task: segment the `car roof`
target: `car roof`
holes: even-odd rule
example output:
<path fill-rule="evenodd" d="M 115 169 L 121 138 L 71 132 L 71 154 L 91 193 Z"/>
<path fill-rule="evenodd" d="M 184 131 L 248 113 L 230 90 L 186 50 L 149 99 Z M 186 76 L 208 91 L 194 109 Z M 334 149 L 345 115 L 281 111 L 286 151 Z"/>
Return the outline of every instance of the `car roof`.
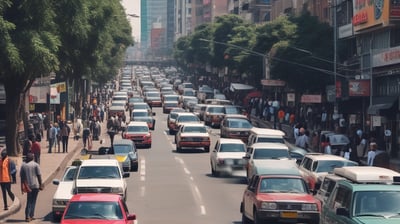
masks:
<path fill-rule="evenodd" d="M 308 153 L 304 156 L 307 157 L 308 157 L 313 160 L 334 160 L 347 161 L 349 160 L 345 158 L 340 156 L 327 154 L 317 153 Z"/>
<path fill-rule="evenodd" d="M 244 119 L 249 120 L 247 116 L 240 114 L 229 114 L 225 115 L 224 119 L 232 119 L 230 118 L 235 119 Z"/>
<path fill-rule="evenodd" d="M 84 201 L 89 201 L 108 202 L 112 202 L 119 201 L 121 197 L 121 196 L 117 194 L 101 193 L 87 193 L 83 194 L 74 194 L 70 200 L 71 202 Z"/>
<path fill-rule="evenodd" d="M 272 160 L 267 162 L 269 163 L 257 168 L 257 170 L 258 174 L 263 175 L 290 175 L 301 176 L 301 173 L 297 166 L 296 161 L 297 160 L 286 159 L 288 160 Z"/>
<path fill-rule="evenodd" d="M 288 145 L 286 145 L 282 143 L 270 143 L 264 142 L 266 143 L 262 142 L 264 143 L 255 143 L 250 146 L 253 148 L 260 148 L 277 149 L 285 149 L 289 150 L 287 146 Z"/>
<path fill-rule="evenodd" d="M 393 183 L 394 179 L 394 177 L 400 177 L 400 173 L 397 172 L 389 169 L 380 167 L 364 166 L 356 166 L 352 167 L 348 167 L 334 168 L 333 173 L 339 176 L 344 177 L 354 182 L 361 183 L 383 183 L 387 184 L 389 183 Z"/>
<path fill-rule="evenodd" d="M 241 139 L 225 138 L 220 138 L 219 140 L 220 144 L 228 144 L 226 143 L 235 144 L 245 144 Z"/>
<path fill-rule="evenodd" d="M 283 136 L 286 134 L 283 131 L 274 129 L 267 128 L 263 128 L 253 127 L 250 131 L 256 134 L 256 135 L 260 135 L 277 136 Z"/>
<path fill-rule="evenodd" d="M 141 121 L 130 121 L 128 125 L 129 126 L 146 126 L 147 128 L 147 125 L 148 127 L 147 122 Z"/>
<path fill-rule="evenodd" d="M 146 112 L 147 114 L 148 110 L 144 109 L 133 109 L 132 112 Z"/>
<path fill-rule="evenodd" d="M 183 126 L 198 127 L 208 127 L 202 123 L 185 123 L 181 125 Z"/>
<path fill-rule="evenodd" d="M 125 145 L 130 144 L 128 145 L 135 144 L 131 141 L 133 140 L 123 139 L 115 139 L 113 143 L 113 145 Z"/>
<path fill-rule="evenodd" d="M 95 159 L 83 160 L 80 166 L 82 167 L 85 166 L 100 166 L 98 165 L 105 166 L 119 166 L 119 162 L 115 159 L 111 159 L 111 158 L 109 159 Z"/>

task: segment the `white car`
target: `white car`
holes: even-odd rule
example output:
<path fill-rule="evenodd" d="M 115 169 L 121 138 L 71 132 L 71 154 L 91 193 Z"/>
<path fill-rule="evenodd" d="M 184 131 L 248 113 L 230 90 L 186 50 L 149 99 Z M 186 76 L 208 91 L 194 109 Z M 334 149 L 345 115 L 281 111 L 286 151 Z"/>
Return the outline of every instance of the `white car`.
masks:
<path fill-rule="evenodd" d="M 209 152 L 210 146 L 210 136 L 207 128 L 204 124 L 200 123 L 185 123 L 181 125 L 179 125 L 179 129 L 175 136 L 176 150 L 177 152 L 181 152 L 183 148 L 195 148 L 200 147 L 204 148 L 204 152 Z M 197 116 L 193 115 L 197 120 Z"/>
<path fill-rule="evenodd" d="M 127 184 L 125 178 L 130 176 L 130 172 L 123 172 L 120 163 L 115 159 L 93 159 L 83 160 L 77 171 L 76 178 L 74 181 L 74 194 L 91 193 L 108 193 L 119 194 L 125 202 L 127 198 Z"/>
<path fill-rule="evenodd" d="M 69 200 L 72 198 L 73 194 L 73 183 L 75 174 L 78 167 L 76 166 L 68 166 L 65 171 L 61 179 L 53 179 L 52 183 L 55 185 L 58 185 L 57 189 L 53 196 L 52 205 L 53 220 L 58 221 L 62 216 Z"/>
<path fill-rule="evenodd" d="M 314 190 L 318 189 L 322 181 L 324 176 L 328 175 L 329 173 L 333 172 L 334 168 L 344 167 L 349 166 L 358 166 L 357 162 L 352 161 L 340 156 L 332 155 L 317 153 L 307 153 L 303 158 L 299 166 L 301 172 L 306 181 L 309 185 L 310 189 Z"/>
<path fill-rule="evenodd" d="M 235 171 L 245 170 L 246 160 L 242 158 L 246 155 L 246 146 L 244 142 L 240 139 L 220 138 L 216 143 L 214 149 L 210 154 L 210 158 L 211 172 L 213 176 L 218 176 L 222 173 L 230 174 Z"/>
<path fill-rule="evenodd" d="M 253 175 L 259 174 L 259 170 L 263 170 L 264 167 L 268 165 L 271 161 L 278 160 L 289 160 L 290 156 L 288 147 L 284 144 L 280 143 L 255 143 L 249 147 L 246 156 L 244 157 L 247 161 L 246 168 L 247 178 L 249 182 Z"/>

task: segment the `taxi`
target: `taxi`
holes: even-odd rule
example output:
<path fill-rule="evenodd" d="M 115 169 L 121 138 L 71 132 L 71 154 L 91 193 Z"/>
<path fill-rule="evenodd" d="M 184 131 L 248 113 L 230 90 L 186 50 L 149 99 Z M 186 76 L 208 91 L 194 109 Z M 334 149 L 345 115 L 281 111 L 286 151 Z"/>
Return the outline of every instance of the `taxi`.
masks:
<path fill-rule="evenodd" d="M 335 168 L 333 174 L 346 178 L 343 180 L 338 180 L 322 209 L 321 218 L 321 223 L 356 224 L 370 224 L 374 223 L 385 224 L 400 223 L 400 181 L 400 173 L 385 168 L 368 166 L 361 167 L 349 167 Z"/>

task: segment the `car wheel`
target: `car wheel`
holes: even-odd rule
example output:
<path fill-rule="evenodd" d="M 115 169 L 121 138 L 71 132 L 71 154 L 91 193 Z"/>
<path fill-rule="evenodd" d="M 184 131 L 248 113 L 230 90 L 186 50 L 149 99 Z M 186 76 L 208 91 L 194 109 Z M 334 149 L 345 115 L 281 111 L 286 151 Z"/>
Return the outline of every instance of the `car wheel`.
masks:
<path fill-rule="evenodd" d="M 255 224 L 259 224 L 263 223 L 263 221 L 258 215 L 256 209 L 254 209 L 253 213 L 253 217 L 254 221 L 252 222 Z"/>
<path fill-rule="evenodd" d="M 204 151 L 207 152 L 211 151 L 210 150 L 210 147 L 208 146 L 206 147 L 204 147 Z"/>
<path fill-rule="evenodd" d="M 250 219 L 246 217 L 244 213 L 242 213 L 242 224 L 251 224 L 252 223 Z"/>
<path fill-rule="evenodd" d="M 52 217 L 54 222 L 60 222 L 60 221 L 62 217 L 62 214 L 61 216 L 56 214 L 57 213 L 53 212 L 53 217 Z"/>
<path fill-rule="evenodd" d="M 169 134 L 172 135 L 174 134 L 174 130 L 173 129 L 169 129 Z"/>
<path fill-rule="evenodd" d="M 131 165 L 131 170 L 129 171 L 137 172 L 138 170 L 138 164 L 133 164 L 135 165 Z"/>
<path fill-rule="evenodd" d="M 181 152 L 181 148 L 177 145 L 176 146 L 176 150 L 177 152 Z"/>
<path fill-rule="evenodd" d="M 152 144 L 148 144 L 150 145 L 147 145 L 147 148 L 151 148 Z"/>

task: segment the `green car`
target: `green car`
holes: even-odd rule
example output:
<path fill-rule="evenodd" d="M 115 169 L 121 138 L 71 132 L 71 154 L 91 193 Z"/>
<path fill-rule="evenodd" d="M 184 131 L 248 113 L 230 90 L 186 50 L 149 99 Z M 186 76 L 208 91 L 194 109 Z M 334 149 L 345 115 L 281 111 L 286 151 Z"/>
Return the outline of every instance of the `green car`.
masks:
<path fill-rule="evenodd" d="M 338 224 L 350 224 L 354 223 L 365 224 L 383 224 L 400 223 L 400 185 L 396 180 L 400 175 L 399 173 L 388 169 L 376 167 L 344 167 L 335 169 L 334 173 L 339 176 L 345 177 L 347 179 L 338 180 L 327 200 L 323 205 L 321 216 L 321 223 Z"/>

